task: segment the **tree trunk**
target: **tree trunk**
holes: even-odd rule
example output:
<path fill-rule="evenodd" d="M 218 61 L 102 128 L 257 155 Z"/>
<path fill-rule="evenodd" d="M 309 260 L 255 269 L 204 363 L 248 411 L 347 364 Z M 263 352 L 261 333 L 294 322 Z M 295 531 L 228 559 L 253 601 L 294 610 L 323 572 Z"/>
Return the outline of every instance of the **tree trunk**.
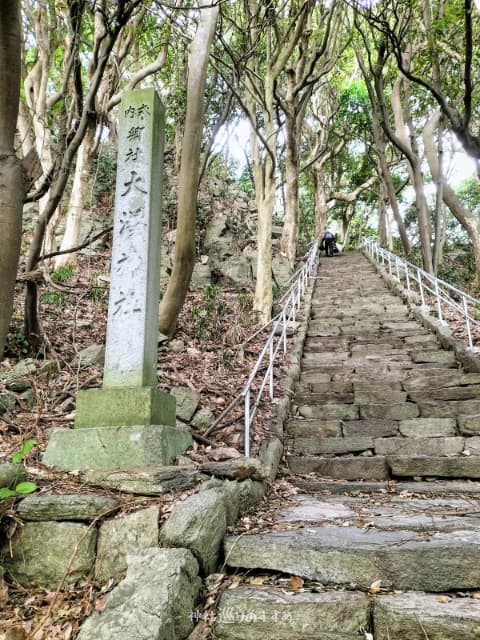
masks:
<path fill-rule="evenodd" d="M 281 250 L 288 258 L 292 270 L 295 265 L 297 244 L 298 228 L 299 186 L 298 187 L 299 164 L 297 121 L 293 93 L 295 78 L 294 72 L 290 71 L 287 75 L 288 90 L 284 108 L 286 120 L 285 125 L 286 137 L 285 170 L 285 186 L 286 190 L 284 223 L 280 246 Z"/>
<path fill-rule="evenodd" d="M 289 119 L 287 115 L 286 132 L 285 179 L 286 190 L 285 207 L 285 215 L 284 224 L 280 247 L 287 257 L 292 268 L 295 266 L 298 231 L 298 218 L 299 196 L 298 178 L 299 168 L 298 147 L 295 129 L 291 130 L 292 123 L 288 124 Z"/>
<path fill-rule="evenodd" d="M 386 150 L 386 146 L 384 137 L 378 117 L 375 109 L 375 105 L 372 105 L 372 125 L 375 143 L 375 147 L 378 155 L 381 177 L 385 187 L 388 198 L 400 237 L 405 255 L 408 256 L 410 252 L 410 245 L 407 233 L 400 210 L 393 181 L 387 159 Z M 372 101 L 372 95 L 370 97 Z"/>
<path fill-rule="evenodd" d="M 72 188 L 65 225 L 65 230 L 60 247 L 60 251 L 66 251 L 71 249 L 79 244 L 80 231 L 84 205 L 87 198 L 90 183 L 89 179 L 90 175 L 90 164 L 93 151 L 95 147 L 95 136 L 96 130 L 95 125 L 88 127 L 84 140 L 78 150 Z M 56 257 L 55 262 L 55 268 L 57 269 L 68 264 L 75 265 L 77 253 L 67 253 Z"/>
<path fill-rule="evenodd" d="M 424 128 L 423 134 L 424 148 L 425 154 L 433 180 L 438 184 L 441 184 L 441 191 L 443 200 L 451 212 L 466 231 L 472 244 L 472 249 L 475 265 L 475 288 L 480 287 L 480 221 L 476 215 L 471 213 L 458 197 L 450 186 L 445 180 L 445 176 L 441 173 L 436 146 L 434 140 L 434 132 L 438 125 L 440 114 L 438 110 L 427 123 Z"/>
<path fill-rule="evenodd" d="M 378 202 L 379 200 L 378 215 L 378 231 L 379 243 L 381 247 L 387 247 L 388 243 L 387 222 L 387 213 L 385 201 L 386 199 L 386 189 L 384 181 L 380 179 L 379 187 Z"/>
<path fill-rule="evenodd" d="M 22 224 L 22 212 L 25 195 L 25 185 L 21 165 L 15 155 L 14 142 L 19 104 L 21 64 L 21 47 L 20 6 L 18 0 L 3 0 L 0 15 L 0 183 L 0 237 L 2 241 L 2 248 L 0 252 L 0 360 L 2 357 L 12 312 L 16 273 L 20 251 Z"/>
<path fill-rule="evenodd" d="M 407 160 L 410 179 L 415 191 L 415 203 L 418 221 L 423 267 L 429 273 L 433 273 L 433 264 L 431 242 L 431 223 L 425 193 L 421 164 L 411 117 L 409 103 L 408 86 L 404 77 L 399 75 L 393 87 L 391 101 L 395 122 L 396 133 L 397 137 L 408 151 Z M 402 107 L 401 90 L 403 84 L 406 94 Z M 406 114 L 406 123 L 403 114 L 403 109 Z M 409 135 L 405 125 L 408 126 Z"/>
<path fill-rule="evenodd" d="M 198 27 L 190 49 L 188 82 L 187 89 L 187 104 L 181 164 L 178 182 L 177 227 L 172 273 L 165 293 L 160 305 L 159 318 L 159 330 L 168 336 L 174 333 L 177 321 L 189 287 L 195 259 L 195 227 L 197 200 L 198 179 L 200 166 L 200 154 L 204 119 L 205 85 L 211 46 L 215 32 L 219 10 L 218 6 L 209 6 L 200 10 Z"/>
<path fill-rule="evenodd" d="M 315 239 L 320 243 L 323 236 L 327 228 L 328 214 L 328 207 L 327 198 L 325 190 L 325 186 L 323 180 L 323 171 L 315 165 L 313 167 L 314 193 L 315 211 Z"/>

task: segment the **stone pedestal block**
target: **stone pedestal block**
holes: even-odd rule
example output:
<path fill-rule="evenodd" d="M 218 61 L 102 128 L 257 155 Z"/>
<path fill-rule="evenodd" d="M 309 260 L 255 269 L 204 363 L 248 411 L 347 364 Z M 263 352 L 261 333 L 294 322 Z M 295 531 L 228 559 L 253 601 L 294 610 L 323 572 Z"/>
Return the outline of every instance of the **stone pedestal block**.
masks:
<path fill-rule="evenodd" d="M 59 467 L 64 470 L 113 469 L 146 468 L 144 467 L 170 465 L 175 457 L 184 453 L 193 442 L 189 430 L 165 425 L 97 427 L 81 429 L 56 429 L 52 431 L 50 441 L 43 458 L 43 464 Z"/>
<path fill-rule="evenodd" d="M 104 387 L 78 392 L 76 399 L 76 405 L 75 428 L 108 427 L 144 425 L 161 425 L 176 426 L 176 406 L 174 397 L 150 387 Z"/>

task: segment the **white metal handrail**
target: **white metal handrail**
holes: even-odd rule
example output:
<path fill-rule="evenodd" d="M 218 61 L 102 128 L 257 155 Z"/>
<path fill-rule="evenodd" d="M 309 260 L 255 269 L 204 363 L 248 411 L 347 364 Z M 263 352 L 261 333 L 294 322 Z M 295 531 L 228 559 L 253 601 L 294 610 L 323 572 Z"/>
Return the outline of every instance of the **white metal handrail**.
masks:
<path fill-rule="evenodd" d="M 376 242 L 370 238 L 362 238 L 362 245 L 371 257 L 384 267 L 388 268 L 389 274 L 401 281 L 403 276 L 408 292 L 412 287 L 412 282 L 417 284 L 422 305 L 426 307 L 426 295 L 430 293 L 434 297 L 439 320 L 445 324 L 449 323 L 443 318 L 442 303 L 456 311 L 464 319 L 469 348 L 473 349 L 472 325 L 480 326 L 480 322 L 473 313 L 474 309 L 477 313 L 480 309 L 480 300 L 473 297 L 443 280 L 404 260 L 398 256 L 384 249 Z"/>
<path fill-rule="evenodd" d="M 244 407 L 244 451 L 246 456 L 250 456 L 250 444 L 251 428 L 265 389 L 268 384 L 269 399 L 274 400 L 274 367 L 277 354 L 282 349 L 285 355 L 287 351 L 287 334 L 289 323 L 295 322 L 296 315 L 300 308 L 302 300 L 308 285 L 308 281 L 314 268 L 318 251 L 318 243 L 314 242 L 307 256 L 304 265 L 298 272 L 296 280 L 280 300 L 282 307 L 281 311 L 268 323 L 258 331 L 254 336 L 272 325 L 272 328 L 260 353 L 241 392 L 232 401 L 224 411 L 203 435 L 208 436 L 243 397 Z M 255 393 L 252 387 L 254 382 L 260 375 L 266 365 L 266 370 Z"/>
<path fill-rule="evenodd" d="M 268 382 L 270 399 L 274 400 L 274 389 L 273 378 L 275 359 L 277 354 L 282 346 L 284 355 L 287 350 L 287 332 L 289 323 L 295 322 L 296 314 L 299 309 L 308 284 L 308 280 L 313 270 L 318 251 L 318 243 L 314 242 L 307 256 L 306 262 L 299 272 L 297 278 L 291 287 L 281 298 L 282 309 L 272 321 L 273 327 L 259 356 L 241 393 L 244 399 L 244 426 L 245 456 L 250 456 L 250 437 L 251 427 L 257 411 L 265 388 Z M 263 364 L 268 358 L 268 366 L 258 389 L 255 399 L 252 404 L 252 385 Z"/>

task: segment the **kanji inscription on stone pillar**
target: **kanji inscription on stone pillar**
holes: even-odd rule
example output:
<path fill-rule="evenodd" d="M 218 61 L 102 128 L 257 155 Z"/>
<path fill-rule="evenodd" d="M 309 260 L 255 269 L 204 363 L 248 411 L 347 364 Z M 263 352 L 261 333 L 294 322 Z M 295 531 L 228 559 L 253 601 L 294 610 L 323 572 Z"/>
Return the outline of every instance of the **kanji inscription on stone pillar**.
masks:
<path fill-rule="evenodd" d="M 160 249 L 164 119 L 163 108 L 156 92 L 152 89 L 128 92 L 123 96 L 121 106 L 111 274 L 104 376 L 104 387 L 147 387 L 156 385 L 156 361 L 157 357 Z"/>

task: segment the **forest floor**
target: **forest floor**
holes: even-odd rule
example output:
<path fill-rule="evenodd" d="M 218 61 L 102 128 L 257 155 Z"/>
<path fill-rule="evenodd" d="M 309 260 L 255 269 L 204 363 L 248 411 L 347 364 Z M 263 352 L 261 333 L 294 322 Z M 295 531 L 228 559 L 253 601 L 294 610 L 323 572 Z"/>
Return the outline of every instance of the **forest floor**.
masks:
<path fill-rule="evenodd" d="M 55 471 L 41 464 L 41 455 L 48 443 L 48 431 L 53 427 L 68 427 L 73 424 L 76 394 L 78 390 L 102 386 L 102 366 L 77 364 L 76 356 L 85 347 L 104 344 L 106 331 L 109 255 L 107 251 L 86 251 L 79 255 L 78 265 L 74 272 L 61 272 L 42 285 L 40 298 L 42 326 L 46 340 L 40 352 L 32 353 L 22 333 L 23 295 L 19 285 L 7 356 L 0 364 L 0 393 L 5 392 L 10 370 L 24 358 L 54 361 L 56 372 L 45 377 L 34 374 L 27 376 L 34 392 L 33 399 L 18 400 L 15 410 L 0 415 L 0 462 L 6 462 L 30 439 L 37 444 L 23 461 L 31 480 L 35 481 L 41 493 L 100 493 L 120 497 L 118 493 L 83 483 L 80 474 Z M 174 386 L 188 386 L 201 394 L 201 407 L 210 409 L 217 418 L 241 390 L 266 340 L 266 331 L 249 340 L 260 328 L 252 312 L 252 293 L 220 283 L 190 294 L 182 311 L 174 340 L 161 342 L 158 354 L 159 388 L 168 391 Z M 94 610 L 101 610 L 114 583 L 100 585 L 88 578 L 74 586 L 54 590 L 26 588 L 2 582 L 0 576 L 0 640 L 68 640 L 75 637 L 82 620 Z M 202 431 L 188 455 L 194 463 L 237 457 L 243 449 L 243 408 L 240 403 L 225 419 L 221 428 L 210 435 L 207 442 L 201 442 Z M 279 477 L 270 488 L 270 499 L 256 513 L 246 515 L 237 526 L 246 531 L 261 530 L 272 523 L 272 515 L 279 505 L 294 501 L 297 490 L 286 478 Z M 189 490 L 154 498 L 121 495 L 121 512 L 130 512 L 152 504 L 159 505 L 163 520 L 167 517 L 175 501 L 188 495 Z M 8 539 L 21 524 L 15 516 L 14 504 L 17 498 L 2 501 L 0 516 L 3 533 Z M 256 450 L 261 439 L 268 433 L 274 407 L 265 403 L 260 409 L 253 436 L 252 449 Z M 216 601 L 219 589 L 224 589 L 232 577 L 221 575 L 208 586 L 204 601 L 207 607 Z M 463 322 L 451 317 L 455 332 L 460 338 L 464 332 Z M 277 369 L 276 386 L 289 362 L 284 360 Z M 209 629 L 205 628 L 204 638 L 208 637 Z"/>
<path fill-rule="evenodd" d="M 78 390 L 102 386 L 102 366 L 97 364 L 77 364 L 76 356 L 84 348 L 105 343 L 108 289 L 108 252 L 89 251 L 79 255 L 75 272 L 60 271 L 41 286 L 40 295 L 42 327 L 45 339 L 41 349 L 33 353 L 23 334 L 23 291 L 18 288 L 14 315 L 5 359 L 0 364 L 0 394 L 7 392 L 9 373 L 21 361 L 32 357 L 36 363 L 54 361 L 55 371 L 46 376 L 26 375 L 34 394 L 29 400 L 17 396 L 16 408 L 0 416 L 0 462 L 9 462 L 13 453 L 18 453 L 26 441 L 34 440 L 36 444 L 23 461 L 30 480 L 36 482 L 39 493 L 90 493 L 120 496 L 115 492 L 85 484 L 78 472 L 67 473 L 45 467 L 41 462 L 51 428 L 73 426 L 75 397 Z M 266 330 L 249 340 L 261 327 L 251 312 L 253 296 L 251 292 L 220 284 L 207 286 L 203 291 L 190 293 L 180 316 L 174 339 L 160 343 L 158 355 L 159 388 L 168 392 L 172 386 L 186 386 L 201 394 L 200 407 L 211 409 L 216 419 L 242 389 L 268 335 Z M 94 610 L 102 607 L 114 582 L 101 586 L 89 579 L 63 590 L 29 589 L 3 582 L 0 578 L 0 640 L 53 640 L 74 638 L 81 620 Z M 240 455 L 243 448 L 243 407 L 240 402 L 204 443 L 201 435 L 187 455 L 196 463 L 232 458 Z M 162 517 L 166 519 L 175 501 L 190 492 L 182 492 L 153 499 L 122 495 L 121 512 L 133 511 L 153 503 L 160 506 Z M 2 501 L 0 516 L 3 540 L 10 538 L 20 523 L 14 514 L 17 497 Z M 265 403 L 260 408 L 252 437 L 252 451 L 256 450 L 261 439 L 268 433 L 274 407 Z M 287 365 L 286 361 L 278 364 L 275 385 Z"/>

